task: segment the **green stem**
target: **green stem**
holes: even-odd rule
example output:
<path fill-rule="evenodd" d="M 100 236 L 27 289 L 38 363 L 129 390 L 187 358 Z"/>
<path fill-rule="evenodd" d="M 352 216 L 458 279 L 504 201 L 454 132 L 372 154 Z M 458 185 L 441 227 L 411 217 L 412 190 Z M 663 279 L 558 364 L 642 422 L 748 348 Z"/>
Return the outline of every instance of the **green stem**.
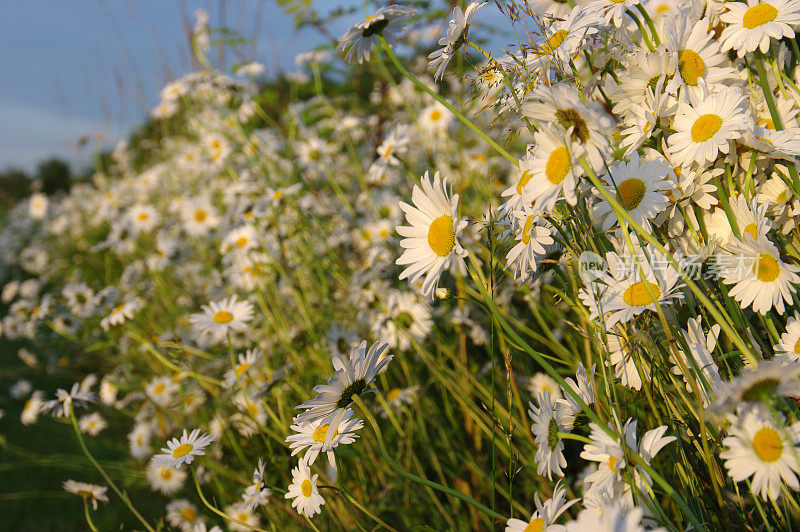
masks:
<path fill-rule="evenodd" d="M 84 504 L 84 511 L 86 520 L 89 527 L 92 532 L 98 532 L 98 531 L 91 518 L 88 503 L 88 498 L 84 496 L 83 500 Z"/>
<path fill-rule="evenodd" d="M 83 438 L 73 411 L 70 405 L 70 419 L 81 448 L 86 455 L 95 467 L 101 474 L 105 480 L 113 490 L 149 532 L 155 532 L 155 530 L 141 515 L 133 506 L 126 494 L 120 490 L 98 462 L 94 458 L 88 449 Z"/>
<path fill-rule="evenodd" d="M 346 491 L 344 489 L 333 486 L 321 485 L 317 488 L 324 489 L 330 489 L 335 491 L 344 496 L 349 502 L 355 506 L 365 514 L 371 518 L 377 523 L 386 529 L 395 532 L 398 530 L 396 529 L 382 520 L 360 503 Z"/>
<path fill-rule="evenodd" d="M 432 90 L 412 74 L 403 66 L 382 35 L 377 35 L 384 49 L 396 68 L 419 88 L 427 93 L 444 106 L 451 112 L 464 124 L 484 140 L 499 153 L 515 165 L 518 165 L 518 160 L 484 133 L 481 129 L 476 126 L 450 103 Z"/>
<path fill-rule="evenodd" d="M 590 439 L 584 436 L 579 435 L 566 432 L 558 432 L 557 434 L 558 438 L 563 439 L 568 439 L 578 441 L 585 443 L 591 443 Z"/>
<path fill-rule="evenodd" d="M 206 499 L 200 487 L 194 468 L 190 467 L 196 489 L 202 501 L 207 508 L 219 516 L 225 519 L 236 523 L 248 529 L 260 532 L 266 532 L 266 531 L 234 518 L 226 514 L 209 503 Z"/>
<path fill-rule="evenodd" d="M 506 517 L 494 511 L 468 496 L 460 492 L 421 477 L 407 471 L 394 461 L 389 455 L 384 442 L 381 431 L 375 419 L 364 404 L 358 395 L 353 395 L 352 399 L 359 407 L 373 430 L 380 453 L 389 466 L 402 477 L 437 490 L 459 499 L 464 502 L 483 512 L 487 515 L 505 522 Z"/>

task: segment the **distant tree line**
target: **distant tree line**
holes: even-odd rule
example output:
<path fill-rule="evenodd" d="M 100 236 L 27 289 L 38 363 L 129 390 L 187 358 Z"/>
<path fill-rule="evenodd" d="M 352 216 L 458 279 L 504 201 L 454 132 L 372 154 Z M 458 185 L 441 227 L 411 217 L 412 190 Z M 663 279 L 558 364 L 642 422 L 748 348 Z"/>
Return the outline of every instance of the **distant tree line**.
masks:
<path fill-rule="evenodd" d="M 73 182 L 77 180 L 83 179 L 84 175 L 77 175 L 73 173 L 69 164 L 59 158 L 51 158 L 38 163 L 35 173 L 30 173 L 20 169 L 10 168 L 0 172 L 0 206 L 9 207 L 34 192 L 41 192 L 47 195 L 51 195 L 61 192 L 68 192 Z"/>

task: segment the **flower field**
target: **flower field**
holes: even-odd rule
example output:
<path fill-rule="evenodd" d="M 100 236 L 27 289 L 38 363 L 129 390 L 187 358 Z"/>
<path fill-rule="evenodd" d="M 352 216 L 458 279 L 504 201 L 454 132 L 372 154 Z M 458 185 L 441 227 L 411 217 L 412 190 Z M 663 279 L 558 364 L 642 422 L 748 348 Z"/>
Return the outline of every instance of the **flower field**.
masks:
<path fill-rule="evenodd" d="M 197 11 L 191 42 L 200 68 L 165 85 L 148 121 L 108 153 L 97 154 L 93 177 L 57 195 L 34 194 L 9 209 L 0 225 L 0 517 L 12 529 L 39 530 L 43 503 L 65 509 L 47 530 L 363 530 L 647 531 L 800 529 L 800 177 L 796 168 L 800 154 L 800 1 L 728 1 L 596 0 L 573 2 L 534 1 L 380 4 L 342 14 L 354 23 L 329 45 L 297 56 L 302 73 L 266 82 L 256 62 L 224 71 L 212 62 L 212 48 L 226 45 L 204 11 Z"/>

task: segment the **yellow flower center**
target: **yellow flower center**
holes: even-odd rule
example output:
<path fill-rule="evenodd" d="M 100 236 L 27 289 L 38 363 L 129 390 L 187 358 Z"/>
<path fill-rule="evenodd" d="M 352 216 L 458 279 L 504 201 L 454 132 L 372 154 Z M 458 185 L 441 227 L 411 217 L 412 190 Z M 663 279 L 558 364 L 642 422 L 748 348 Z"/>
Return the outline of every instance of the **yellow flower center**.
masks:
<path fill-rule="evenodd" d="M 428 234 L 428 243 L 431 249 L 438 255 L 443 257 L 448 255 L 452 251 L 455 246 L 455 232 L 453 226 L 453 218 L 448 215 L 442 215 L 434 220 L 430 226 Z"/>
<path fill-rule="evenodd" d="M 530 242 L 531 236 L 531 232 L 533 220 L 534 215 L 529 215 L 527 218 L 523 228 L 521 241 L 526 245 Z"/>
<path fill-rule="evenodd" d="M 776 461 L 781 457 L 783 450 L 783 443 L 777 431 L 768 427 L 763 427 L 754 435 L 752 443 L 755 453 L 762 461 L 771 463 Z"/>
<path fill-rule="evenodd" d="M 180 510 L 180 514 L 188 521 L 193 522 L 196 520 L 197 515 L 195 511 L 191 508 L 187 507 L 185 507 Z"/>
<path fill-rule="evenodd" d="M 301 485 L 301 489 L 303 496 L 307 498 L 311 496 L 312 492 L 312 485 L 309 479 L 304 479 Z"/>
<path fill-rule="evenodd" d="M 166 467 L 162 467 L 160 471 L 160 475 L 161 479 L 166 481 L 170 479 L 172 476 L 172 472 L 171 468 Z"/>
<path fill-rule="evenodd" d="M 656 301 L 660 298 L 661 294 L 660 288 L 657 284 L 644 281 L 645 282 L 640 281 L 633 284 L 627 288 L 623 294 L 623 301 L 628 305 L 632 307 L 639 306 L 646 306 L 652 303 L 653 301 L 648 291 L 648 286 Z"/>
<path fill-rule="evenodd" d="M 546 55 L 552 53 L 557 47 L 561 45 L 567 36 L 568 35 L 568 31 L 564 29 L 561 29 L 556 32 L 549 38 L 547 42 L 540 46 L 537 55 L 538 56 Z"/>
<path fill-rule="evenodd" d="M 794 349 L 795 353 L 800 353 L 800 339 L 799 337 L 794 346 Z"/>
<path fill-rule="evenodd" d="M 767 129 L 776 130 L 775 125 L 773 120 L 769 118 L 763 118 L 756 121 L 757 125 L 761 126 Z"/>
<path fill-rule="evenodd" d="M 775 281 L 780 276 L 780 265 L 777 259 L 770 254 L 766 253 L 761 253 L 756 264 L 755 269 L 758 279 L 767 283 Z"/>
<path fill-rule="evenodd" d="M 429 116 L 430 120 L 434 122 L 438 121 L 441 117 L 443 113 L 437 109 L 431 112 Z"/>
<path fill-rule="evenodd" d="M 646 185 L 641 179 L 635 178 L 628 178 L 620 183 L 617 187 L 617 200 L 629 211 L 637 208 L 644 198 L 646 191 Z"/>
<path fill-rule="evenodd" d="M 663 14 L 669 12 L 671 8 L 668 4 L 661 4 L 657 6 L 655 10 L 657 14 Z"/>
<path fill-rule="evenodd" d="M 551 152 L 546 165 L 545 172 L 548 181 L 556 185 L 560 184 L 568 175 L 570 168 L 570 158 L 568 150 L 565 146 L 560 146 Z"/>
<path fill-rule="evenodd" d="M 386 158 L 388 158 L 392 153 L 393 146 L 392 144 L 388 144 L 383 153 L 383 157 Z"/>
<path fill-rule="evenodd" d="M 159 395 L 163 393 L 165 391 L 166 387 L 164 383 L 159 383 L 154 386 L 153 390 L 154 394 Z"/>
<path fill-rule="evenodd" d="M 608 460 L 608 465 L 611 471 L 614 472 L 616 471 L 615 467 L 616 467 L 619 461 L 619 459 L 613 456 L 610 456 Z"/>
<path fill-rule="evenodd" d="M 143 212 L 137 215 L 137 219 L 140 221 L 144 221 L 148 219 L 148 214 Z"/>
<path fill-rule="evenodd" d="M 193 445 L 187 443 L 183 443 L 175 448 L 173 451 L 173 458 L 181 458 L 189 454 L 193 449 Z"/>
<path fill-rule="evenodd" d="M 680 73 L 687 85 L 694 86 L 698 85 L 698 79 L 704 76 L 705 72 L 705 65 L 703 60 L 699 54 L 693 50 L 689 49 L 685 49 L 680 51 L 678 56 L 679 60 L 678 64 Z"/>
<path fill-rule="evenodd" d="M 774 20 L 778 14 L 778 10 L 773 6 L 768 3 L 761 3 L 749 8 L 744 14 L 742 24 L 749 29 L 753 29 L 766 23 Z"/>
<path fill-rule="evenodd" d="M 239 377 L 243 375 L 251 366 L 251 364 L 247 363 L 242 363 L 237 366 L 235 372 L 236 376 Z"/>
<path fill-rule="evenodd" d="M 220 324 L 228 324 L 233 320 L 233 316 L 230 312 L 226 311 L 217 311 L 212 318 L 215 323 Z"/>
<path fill-rule="evenodd" d="M 312 435 L 313 439 L 317 442 L 324 442 L 327 435 L 328 430 L 331 424 L 324 424 L 315 429 Z"/>
<path fill-rule="evenodd" d="M 744 232 L 750 235 L 755 240 L 759 239 L 758 238 L 758 233 L 757 228 L 755 223 L 750 223 L 745 227 Z"/>
<path fill-rule="evenodd" d="M 529 170 L 524 170 L 520 176 L 516 187 L 516 191 L 518 195 L 522 195 L 523 188 L 525 187 L 532 177 L 533 173 Z"/>
<path fill-rule="evenodd" d="M 248 240 L 247 237 L 242 236 L 237 239 L 235 243 L 237 247 L 242 248 L 247 245 Z"/>
<path fill-rule="evenodd" d="M 198 222 L 202 222 L 207 218 L 207 214 L 204 210 L 200 209 L 194 212 L 194 219 Z"/>
<path fill-rule="evenodd" d="M 545 529 L 545 525 L 543 519 L 539 517 L 531 520 L 526 527 L 523 532 L 543 532 Z"/>
<path fill-rule="evenodd" d="M 720 129 L 722 125 L 722 119 L 719 115 L 713 114 L 703 114 L 694 123 L 691 129 L 691 137 L 693 141 L 698 143 L 707 141 L 713 137 Z"/>
<path fill-rule="evenodd" d="M 395 388 L 389 391 L 387 395 L 387 400 L 388 402 L 392 402 L 396 400 L 400 395 L 402 390 L 399 388 Z M 800 343 L 800 340 L 798 340 L 798 343 Z"/>

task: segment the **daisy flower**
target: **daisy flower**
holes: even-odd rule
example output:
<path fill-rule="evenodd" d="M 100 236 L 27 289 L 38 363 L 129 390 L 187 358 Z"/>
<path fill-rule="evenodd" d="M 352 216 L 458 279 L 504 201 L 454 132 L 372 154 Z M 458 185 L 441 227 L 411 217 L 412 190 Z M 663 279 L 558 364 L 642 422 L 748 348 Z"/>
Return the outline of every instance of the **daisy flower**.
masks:
<path fill-rule="evenodd" d="M 112 327 L 120 325 L 129 319 L 132 319 L 135 313 L 143 307 L 141 299 L 137 297 L 128 300 L 111 310 L 111 311 L 107 316 L 102 319 L 100 323 L 103 330 L 107 331 Z"/>
<path fill-rule="evenodd" d="M 350 27 L 338 40 L 337 50 L 345 53 L 345 61 L 361 63 L 370 58 L 372 48 L 379 43 L 378 35 L 382 35 L 390 43 L 404 27 L 405 21 L 417 11 L 412 8 L 395 5 L 390 5 L 379 9 L 372 15 Z"/>
<path fill-rule="evenodd" d="M 33 392 L 33 393 L 24 404 L 20 417 L 20 421 L 25 427 L 35 423 L 38 419 L 39 414 L 41 410 L 42 400 L 44 396 L 43 392 L 38 390 Z"/>
<path fill-rule="evenodd" d="M 153 491 L 158 491 L 165 495 L 172 495 L 182 487 L 187 475 L 186 471 L 169 467 L 165 465 L 160 466 L 150 462 L 146 470 L 146 477 Z"/>
<path fill-rule="evenodd" d="M 170 405 L 173 401 L 179 389 L 178 385 L 170 376 L 160 376 L 151 380 L 145 388 L 146 395 L 158 405 L 163 407 Z"/>
<path fill-rule="evenodd" d="M 551 229 L 546 225 L 547 221 L 531 209 L 522 211 L 516 211 L 512 213 L 512 225 L 517 242 L 506 255 L 507 267 L 513 271 L 516 279 L 520 282 L 526 282 L 537 270 L 537 259 L 544 257 L 547 253 L 545 246 L 551 246 L 554 242 L 551 233 Z"/>
<path fill-rule="evenodd" d="M 199 331 L 209 335 L 218 340 L 224 339 L 230 331 L 244 331 L 248 328 L 246 323 L 252 319 L 254 310 L 253 305 L 246 301 L 238 301 L 237 296 L 233 295 L 229 298 L 217 302 L 213 301 L 201 307 L 203 312 L 192 314 L 188 319 Z"/>
<path fill-rule="evenodd" d="M 721 46 L 723 50 L 735 50 L 741 59 L 748 53 L 759 49 L 763 53 L 767 53 L 772 38 L 780 40 L 784 37 L 795 38 L 793 26 L 800 24 L 800 2 L 796 0 L 772 0 L 761 2 L 757 0 L 747 0 L 747 2 L 726 2 L 727 11 L 720 16 L 721 21 L 727 24 L 720 37 Z"/>
<path fill-rule="evenodd" d="M 784 302 L 792 304 L 792 296 L 796 291 L 795 285 L 800 283 L 800 266 L 784 263 L 780 256 L 778 248 L 762 234 L 755 241 L 748 236 L 745 240 L 733 239 L 733 243 L 728 249 L 730 255 L 717 255 L 717 261 L 723 281 L 727 284 L 734 285 L 728 293 L 745 309 L 751 306 L 756 313 L 765 314 L 773 308 L 782 315 L 784 311 Z"/>
<path fill-rule="evenodd" d="M 259 246 L 256 229 L 250 223 L 236 228 L 227 233 L 221 243 L 221 252 L 225 254 L 231 251 L 236 253 L 243 254 Z"/>
<path fill-rule="evenodd" d="M 363 428 L 363 421 L 353 417 L 354 413 L 349 407 L 345 412 L 338 426 L 334 430 L 333 436 L 328 440 L 327 434 L 331 429 L 331 424 L 327 423 L 323 424 L 321 420 L 303 424 L 296 422 L 289 427 L 298 434 L 287 436 L 286 441 L 292 451 L 292 456 L 305 450 L 304 458 L 309 465 L 313 464 L 320 452 L 326 452 L 331 467 L 336 468 L 333 450 L 341 444 L 346 445 L 353 443 L 359 436 L 354 432 Z"/>
<path fill-rule="evenodd" d="M 687 329 L 681 331 L 689 350 L 688 356 L 681 348 L 677 351 L 684 365 L 690 371 L 691 376 L 685 375 L 681 366 L 676 359 L 672 372 L 676 375 L 683 375 L 687 390 L 692 391 L 690 378 L 695 379 L 703 393 L 703 397 L 706 404 L 717 396 L 723 385 L 719 370 L 712 354 L 715 348 L 721 328 L 719 324 L 713 324 L 707 337 L 702 328 L 702 315 L 697 318 L 690 318 L 687 323 Z"/>
<path fill-rule="evenodd" d="M 257 372 L 262 355 L 260 349 L 248 349 L 245 353 L 238 355 L 238 363 L 232 368 L 227 370 L 224 375 L 224 379 L 223 383 L 226 388 L 233 388 L 237 383 L 241 383 L 242 387 L 247 388 L 251 387 L 254 382 L 253 376 L 250 374 Z"/>
<path fill-rule="evenodd" d="M 205 518 L 199 515 L 195 505 L 184 499 L 180 499 L 171 502 L 166 506 L 167 514 L 166 518 L 170 525 L 180 529 L 183 532 L 194 532 L 196 525 L 204 524 Z"/>
<path fill-rule="evenodd" d="M 81 388 L 81 383 L 74 383 L 69 393 L 63 389 L 56 390 L 56 398 L 42 403 L 40 407 L 40 412 L 48 412 L 57 417 L 66 417 L 71 415 L 73 406 L 82 407 L 88 402 L 94 402 L 97 396 L 92 392 Z"/>
<path fill-rule="evenodd" d="M 722 87 L 702 97 L 693 97 L 690 93 L 690 102 L 680 102 L 673 126 L 676 132 L 668 137 L 668 150 L 673 161 L 683 166 L 688 166 L 694 162 L 704 165 L 715 160 L 719 153 L 729 154 L 730 148 L 730 141 L 739 139 L 750 126 L 751 120 L 747 113 L 744 98 L 740 90 L 735 88 Z"/>
<path fill-rule="evenodd" d="M 718 412 L 731 409 L 736 406 L 746 403 L 770 402 L 777 397 L 800 397 L 800 383 L 798 379 L 800 375 L 800 362 L 793 362 L 787 363 L 780 358 L 774 358 L 767 361 L 761 361 L 757 367 L 747 366 L 740 375 L 725 383 L 721 389 L 717 401 L 711 409 Z"/>
<path fill-rule="evenodd" d="M 420 128 L 425 132 L 431 135 L 441 135 L 445 133 L 453 119 L 453 115 L 448 108 L 441 103 L 437 101 L 424 108 L 419 115 L 418 120 Z"/>
<path fill-rule="evenodd" d="M 542 393 L 537 396 L 538 407 L 529 402 L 529 414 L 533 420 L 531 429 L 537 445 L 535 460 L 537 464 L 537 471 L 539 475 L 547 474 L 548 479 L 552 479 L 552 473 L 564 477 L 562 469 L 568 465 L 564 456 L 564 444 L 558 433 L 568 431 L 568 422 L 554 405 L 558 401 L 551 400 L 550 393 Z"/>
<path fill-rule="evenodd" d="M 180 213 L 184 229 L 189 235 L 196 236 L 203 236 L 218 225 L 220 220 L 215 208 L 207 198 L 198 197 L 190 199 L 182 203 L 180 207 Z"/>
<path fill-rule="evenodd" d="M 92 436 L 96 436 L 103 430 L 108 427 L 108 424 L 98 412 L 95 412 L 91 414 L 83 416 L 79 419 L 78 425 L 81 432 L 86 433 Z"/>
<path fill-rule="evenodd" d="M 248 525 L 246 526 L 233 521 L 229 522 L 228 525 L 231 531 L 239 531 L 246 532 L 261 524 L 259 516 L 255 515 L 251 509 L 243 502 L 237 502 L 229 505 L 224 508 L 224 513 L 231 517 Z"/>
<path fill-rule="evenodd" d="M 534 70 L 551 65 L 563 68 L 579 53 L 581 47 L 589 37 L 597 33 L 602 24 L 602 12 L 585 5 L 575 5 L 564 19 L 555 19 L 544 29 L 541 41 L 532 57 L 527 58 L 527 68 Z"/>
<path fill-rule="evenodd" d="M 367 351 L 367 340 L 363 340 L 360 345 L 352 349 L 348 360 L 338 357 L 333 359 L 335 374 L 324 384 L 315 386 L 316 397 L 295 408 L 307 410 L 295 417 L 295 423 L 302 424 L 318 421 L 322 424 L 328 423 L 337 428 L 347 413 L 347 409 L 352 403 L 351 396 L 363 394 L 368 391 L 370 386 L 378 374 L 391 360 L 393 356 L 385 354 L 389 344 L 381 342 L 374 342 Z M 325 444 L 329 445 L 333 438 L 334 431 L 327 431 Z"/>
<path fill-rule="evenodd" d="M 154 228 L 159 223 L 159 214 L 152 205 L 137 204 L 133 206 L 128 210 L 127 219 L 129 226 L 134 234 L 138 234 L 140 232 L 148 231 Z"/>
<path fill-rule="evenodd" d="M 671 23 L 665 24 L 665 32 L 664 41 L 667 49 L 673 54 L 674 60 L 678 64 L 677 75 L 671 78 L 665 89 L 672 94 L 677 94 L 679 90 L 689 90 L 699 96 L 699 84 L 703 82 L 710 87 L 737 76 L 733 68 L 724 66 L 726 57 L 720 52 L 719 43 L 708 30 L 711 25 L 709 18 L 704 18 L 694 23 L 691 17 L 683 16 L 676 16 Z"/>
<path fill-rule="evenodd" d="M 532 376 L 527 383 L 527 389 L 535 399 L 540 395 L 546 394 L 550 396 L 552 401 L 562 398 L 562 394 L 561 389 L 556 381 L 546 373 L 540 372 Z"/>
<path fill-rule="evenodd" d="M 586 508 L 579 513 L 577 519 L 566 524 L 565 532 L 584 532 L 588 531 L 599 532 L 643 532 L 647 531 L 654 532 L 666 532 L 665 528 L 653 528 L 649 526 L 645 527 L 642 523 L 645 514 L 643 509 L 636 507 L 630 507 L 623 502 L 613 501 L 600 507 Z"/>
<path fill-rule="evenodd" d="M 245 490 L 242 496 L 245 508 L 254 511 L 257 506 L 265 505 L 269 502 L 267 498 L 271 495 L 271 491 L 264 486 L 265 464 L 260 457 L 258 463 L 253 473 L 252 482 Z"/>
<path fill-rule="evenodd" d="M 786 324 L 785 331 L 780 338 L 780 342 L 775 347 L 775 352 L 780 354 L 780 356 L 786 360 L 794 362 L 800 362 L 800 313 L 796 312 L 793 316 L 789 318 Z"/>
<path fill-rule="evenodd" d="M 86 502 L 91 502 L 94 510 L 97 510 L 97 501 L 108 503 L 108 498 L 106 495 L 107 487 L 71 480 L 68 480 L 63 483 L 63 488 L 66 492 L 81 496 Z"/>
<path fill-rule="evenodd" d="M 673 169 L 661 158 L 651 161 L 640 158 L 638 152 L 632 152 L 629 162 L 621 161 L 610 166 L 604 180 L 610 184 L 607 188 L 609 194 L 616 196 L 616 200 L 626 210 L 633 220 L 644 227 L 669 205 L 668 194 L 672 193 L 675 187 Z M 608 230 L 621 223 L 610 203 L 602 197 L 593 209 L 597 217 L 603 219 L 602 230 Z"/>
<path fill-rule="evenodd" d="M 381 412 L 381 417 L 385 418 L 389 417 L 389 412 L 391 411 L 397 414 L 404 406 L 412 404 L 418 395 L 420 387 L 417 384 L 406 388 L 393 388 L 387 393 L 385 398 L 387 404 Z"/>
<path fill-rule="evenodd" d="M 729 476 L 737 483 L 752 477 L 751 490 L 762 498 L 775 500 L 780 496 L 782 482 L 795 491 L 800 490 L 800 484 L 796 475 L 800 473 L 800 465 L 798 458 L 800 439 L 800 422 L 784 427 L 765 408 L 747 408 L 739 417 L 732 416 L 732 425 L 727 436 L 722 442 L 725 449 L 720 453 Z"/>
<path fill-rule="evenodd" d="M 150 455 L 151 453 L 150 443 L 152 435 L 152 431 L 149 425 L 145 423 L 137 423 L 131 432 L 127 435 L 129 443 L 129 449 L 133 458 L 142 459 Z"/>
<path fill-rule="evenodd" d="M 475 13 L 487 2 L 472 1 L 464 11 L 460 6 L 456 6 L 453 10 L 453 17 L 449 22 L 449 26 L 444 36 L 439 39 L 438 43 L 442 48 L 433 51 L 428 57 L 431 61 L 429 63 L 429 68 L 436 68 L 434 79 L 438 81 L 442 79 L 445 70 L 455 52 L 467 41 L 467 34 Z"/>
<path fill-rule="evenodd" d="M 309 467 L 305 459 L 301 459 L 296 467 L 292 469 L 292 482 L 288 487 L 288 491 L 285 495 L 285 499 L 293 499 L 292 506 L 300 513 L 311 519 L 315 514 L 321 513 L 321 506 L 325 504 L 323 497 L 319 493 L 317 486 L 318 474 L 312 475 Z"/>
<path fill-rule="evenodd" d="M 45 195 L 37 192 L 31 195 L 28 201 L 28 213 L 30 217 L 35 220 L 41 220 L 46 216 L 50 199 Z"/>
<path fill-rule="evenodd" d="M 518 186 L 525 203 L 532 202 L 541 210 L 545 212 L 551 212 L 557 201 L 564 197 L 570 205 L 575 205 L 577 201 L 575 191 L 578 177 L 583 174 L 579 161 L 583 149 L 580 144 L 571 142 L 571 129 L 557 137 L 558 130 L 542 129 L 535 134 L 534 141 L 536 146 L 525 170 L 520 166 L 520 171 L 526 170 L 530 172 L 523 186 L 519 186 L 524 176 L 519 177 Z"/>
<path fill-rule="evenodd" d="M 570 377 L 565 379 L 568 386 L 588 405 L 594 404 L 596 397 L 594 380 L 596 365 L 592 364 L 591 375 L 587 374 L 586 369 L 580 361 L 576 369 L 575 380 Z M 576 417 L 581 411 L 581 407 L 575 399 L 564 389 L 564 399 L 556 404 L 556 410 L 561 409 L 562 418 L 567 426 L 568 430 L 572 429 Z"/>
<path fill-rule="evenodd" d="M 161 454 L 157 454 L 152 458 L 152 462 L 156 465 L 165 465 L 178 470 L 183 463 L 191 464 L 196 456 L 205 455 L 204 448 L 214 441 L 214 437 L 210 435 L 201 433 L 200 429 L 194 429 L 190 434 L 184 429 L 183 434 L 180 439 L 175 438 L 167 442 L 167 447 L 161 449 Z"/>
<path fill-rule="evenodd" d="M 380 338 L 388 344 L 391 349 L 408 350 L 412 345 L 412 341 L 420 342 L 424 340 L 430 332 L 433 324 L 430 307 L 418 295 L 408 292 L 392 291 L 389 295 L 386 302 L 387 312 L 379 319 L 375 320 L 372 329 L 375 337 Z"/>
<path fill-rule="evenodd" d="M 431 296 L 435 290 L 442 272 L 453 264 L 460 269 L 464 268 L 463 258 L 467 253 L 458 240 L 467 224 L 466 220 L 459 219 L 457 212 L 459 198 L 458 194 L 449 197 L 447 190 L 447 179 L 442 181 L 437 170 L 432 181 L 427 171 L 421 180 L 421 187 L 415 184 L 412 196 L 414 206 L 401 201 L 400 205 L 410 226 L 397 226 L 396 231 L 405 238 L 399 243 L 406 251 L 395 261 L 399 265 L 408 265 L 400 274 L 400 279 L 410 278 L 410 282 L 415 282 L 424 275 L 425 279 L 422 286 L 422 291 L 425 296 Z"/>
<path fill-rule="evenodd" d="M 536 509 L 528 522 L 514 518 L 508 520 L 505 532 L 529 532 L 533 531 L 550 532 L 557 532 L 564 530 L 564 526 L 554 525 L 559 516 L 563 513 L 579 500 L 577 498 L 570 501 L 566 501 L 566 489 L 561 486 L 560 480 L 555 486 L 552 497 L 543 503 L 540 501 L 538 493 L 534 493 L 534 502 Z"/>
<path fill-rule="evenodd" d="M 383 140 L 376 150 L 379 157 L 378 161 L 391 166 L 396 166 L 400 165 L 400 161 L 396 156 L 406 154 L 411 137 L 409 132 L 410 127 L 406 125 L 396 125 L 391 131 Z"/>

